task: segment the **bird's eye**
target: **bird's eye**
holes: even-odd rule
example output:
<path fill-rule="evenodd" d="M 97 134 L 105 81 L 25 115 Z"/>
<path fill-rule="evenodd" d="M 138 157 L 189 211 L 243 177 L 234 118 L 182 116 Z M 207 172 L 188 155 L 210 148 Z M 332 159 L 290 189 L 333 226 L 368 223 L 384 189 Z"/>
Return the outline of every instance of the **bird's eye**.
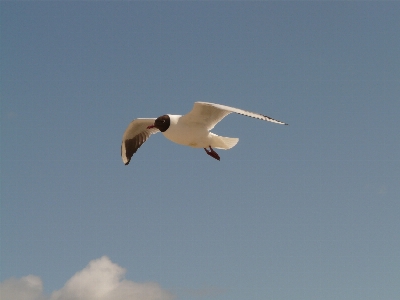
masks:
<path fill-rule="evenodd" d="M 162 123 L 165 123 L 165 120 L 163 118 Z"/>

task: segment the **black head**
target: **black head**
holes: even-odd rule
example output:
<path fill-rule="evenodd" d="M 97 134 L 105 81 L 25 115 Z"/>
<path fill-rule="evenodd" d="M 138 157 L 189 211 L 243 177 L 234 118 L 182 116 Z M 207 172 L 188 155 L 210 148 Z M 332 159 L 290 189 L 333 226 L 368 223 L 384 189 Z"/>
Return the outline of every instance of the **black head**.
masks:
<path fill-rule="evenodd" d="M 165 132 L 170 126 L 170 117 L 168 115 L 164 115 L 159 117 L 155 120 L 154 127 L 158 128 L 161 132 Z"/>

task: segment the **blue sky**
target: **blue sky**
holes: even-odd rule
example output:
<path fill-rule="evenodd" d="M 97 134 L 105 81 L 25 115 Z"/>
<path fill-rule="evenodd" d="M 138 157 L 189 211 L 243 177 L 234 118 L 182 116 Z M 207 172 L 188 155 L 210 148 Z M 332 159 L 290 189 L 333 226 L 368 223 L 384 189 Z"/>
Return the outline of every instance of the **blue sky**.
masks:
<path fill-rule="evenodd" d="M 85 300 L 222 299 L 400 299 L 400 137 L 399 133 L 400 93 L 400 2 L 394 2 L 54 2 L 15 2 L 1 1 L 1 297 L 25 300 L 78 298 L 79 291 L 86 290 Z M 134 156 L 129 166 L 124 166 L 120 157 L 121 138 L 126 127 L 134 118 L 187 113 L 196 101 L 214 102 L 265 114 L 290 124 L 282 126 L 236 115 L 228 115 L 213 131 L 220 135 L 240 138 L 238 145 L 228 151 L 220 150 L 221 162 L 208 157 L 202 149 L 192 149 L 171 143 L 160 134 L 152 136 Z"/>

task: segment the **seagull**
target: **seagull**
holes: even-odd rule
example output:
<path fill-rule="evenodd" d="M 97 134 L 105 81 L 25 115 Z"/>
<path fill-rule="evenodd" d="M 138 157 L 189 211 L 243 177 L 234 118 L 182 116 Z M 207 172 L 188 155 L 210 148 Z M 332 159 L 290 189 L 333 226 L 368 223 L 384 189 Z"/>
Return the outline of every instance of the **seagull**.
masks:
<path fill-rule="evenodd" d="M 128 165 L 133 155 L 150 136 L 161 131 L 165 137 L 171 141 L 178 144 L 195 148 L 203 148 L 207 154 L 217 160 L 220 160 L 220 156 L 215 152 L 213 148 L 226 150 L 235 146 L 239 140 L 238 138 L 223 137 L 210 132 L 218 122 L 231 113 L 235 113 L 250 117 L 283 125 L 289 125 L 285 123 L 261 114 L 219 104 L 204 102 L 195 102 L 192 110 L 185 115 L 173 115 L 169 114 L 163 115 L 157 118 L 138 118 L 132 121 L 128 126 L 123 135 L 121 149 L 121 156 L 124 164 Z"/>

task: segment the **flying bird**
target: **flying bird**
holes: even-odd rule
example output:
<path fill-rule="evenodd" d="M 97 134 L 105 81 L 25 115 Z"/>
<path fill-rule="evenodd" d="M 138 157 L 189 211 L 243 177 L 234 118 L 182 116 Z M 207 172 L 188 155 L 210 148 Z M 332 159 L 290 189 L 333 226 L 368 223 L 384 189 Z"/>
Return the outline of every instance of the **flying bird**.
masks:
<path fill-rule="evenodd" d="M 132 121 L 128 126 L 123 135 L 121 149 L 122 160 L 126 166 L 128 165 L 133 155 L 151 135 L 160 132 L 169 140 L 178 144 L 195 148 L 204 148 L 207 154 L 220 161 L 220 156 L 215 152 L 213 148 L 226 150 L 235 146 L 239 140 L 238 138 L 223 137 L 210 132 L 218 122 L 231 113 L 235 113 L 279 124 L 289 125 L 285 123 L 261 114 L 251 112 L 244 110 L 223 105 L 205 102 L 195 102 L 192 110 L 187 115 L 173 115 L 169 114 L 163 115 L 157 118 L 138 118 Z"/>

